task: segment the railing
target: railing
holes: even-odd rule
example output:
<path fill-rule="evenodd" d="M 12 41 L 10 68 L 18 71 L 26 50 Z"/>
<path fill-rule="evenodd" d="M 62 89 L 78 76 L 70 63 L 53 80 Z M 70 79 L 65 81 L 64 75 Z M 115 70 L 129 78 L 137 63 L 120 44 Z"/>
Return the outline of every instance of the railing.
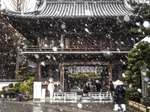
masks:
<path fill-rule="evenodd" d="M 76 102 L 77 100 L 77 93 L 75 92 L 54 92 L 54 102 Z"/>
<path fill-rule="evenodd" d="M 109 103 L 107 102 L 112 102 L 112 98 L 111 93 L 107 92 L 90 92 L 89 95 L 90 96 L 93 98 L 93 102 L 102 102 L 105 103 L 103 102 Z"/>
<path fill-rule="evenodd" d="M 146 107 L 146 106 L 139 103 L 133 101 L 129 101 L 129 105 L 133 107 L 134 108 L 129 108 L 129 110 L 132 110 L 130 111 L 137 109 L 143 112 L 150 112 L 150 106 Z"/>
<path fill-rule="evenodd" d="M 75 92 L 54 92 L 54 102 L 77 102 L 75 101 L 79 100 L 81 99 L 77 99 L 77 93 Z M 107 92 L 91 92 L 90 91 L 89 96 L 93 98 L 93 102 L 107 103 L 112 102 L 112 98 L 111 93 Z"/>
<path fill-rule="evenodd" d="M 110 92 L 101 92 L 100 95 L 100 100 L 104 102 L 112 102 L 113 100 L 112 101 L 113 98 Z"/>
<path fill-rule="evenodd" d="M 21 79 L 0 79 L 0 82 L 20 82 L 24 80 Z"/>
<path fill-rule="evenodd" d="M 69 46 L 69 48 L 62 48 L 58 47 L 57 50 L 58 53 L 59 51 L 62 52 L 63 50 L 63 52 L 67 51 L 71 52 L 80 51 L 78 52 L 87 51 L 105 51 L 106 49 L 106 47 L 94 46 L 87 46 L 89 45 L 83 46 L 85 45 L 81 46 L 75 46 L 77 45 L 73 46 Z M 50 47 L 45 47 L 33 46 L 29 46 L 23 49 L 25 50 L 22 52 L 54 52 L 52 48 Z M 110 51 L 119 51 L 117 52 L 122 51 L 129 51 L 134 47 L 132 46 L 111 46 L 109 50 Z"/>

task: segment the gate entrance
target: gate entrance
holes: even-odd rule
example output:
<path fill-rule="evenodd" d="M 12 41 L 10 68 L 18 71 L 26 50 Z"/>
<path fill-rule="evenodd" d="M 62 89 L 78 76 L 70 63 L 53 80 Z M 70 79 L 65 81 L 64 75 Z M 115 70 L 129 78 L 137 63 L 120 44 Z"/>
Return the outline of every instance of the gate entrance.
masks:
<path fill-rule="evenodd" d="M 87 82 L 89 84 L 91 92 L 95 92 L 96 90 L 95 83 L 98 82 L 102 83 L 102 76 L 100 75 L 98 75 L 94 73 L 79 73 L 77 74 L 69 74 L 68 77 L 68 82 L 69 88 L 67 89 L 71 92 L 82 92 L 85 85 Z"/>
<path fill-rule="evenodd" d="M 104 83 L 105 85 L 105 80 L 108 80 L 108 75 L 106 71 L 106 67 L 104 66 L 69 66 L 68 65 L 66 74 L 68 78 L 67 86 L 68 84 L 68 90 L 66 91 L 73 92 L 83 92 L 83 89 L 86 83 L 88 83 L 90 88 L 91 92 L 95 92 L 97 91 L 96 88 L 95 84 L 99 82 L 103 88 Z"/>

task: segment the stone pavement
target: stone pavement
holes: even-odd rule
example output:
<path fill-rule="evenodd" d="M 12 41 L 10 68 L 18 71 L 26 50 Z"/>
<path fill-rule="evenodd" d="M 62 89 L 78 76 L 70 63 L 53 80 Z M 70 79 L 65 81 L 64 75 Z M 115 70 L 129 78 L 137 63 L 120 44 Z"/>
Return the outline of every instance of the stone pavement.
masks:
<path fill-rule="evenodd" d="M 46 102 L 33 102 L 33 100 L 26 101 L 22 102 L 14 101 L 1 101 L 0 104 L 0 112 L 116 112 L 114 111 L 113 110 L 113 103 L 100 103 L 90 102 L 82 103 L 81 101 L 73 102 L 66 102 L 68 103 L 60 102 L 51 102 L 51 101 L 47 99 Z M 127 110 L 127 112 L 131 112 L 129 111 Z"/>

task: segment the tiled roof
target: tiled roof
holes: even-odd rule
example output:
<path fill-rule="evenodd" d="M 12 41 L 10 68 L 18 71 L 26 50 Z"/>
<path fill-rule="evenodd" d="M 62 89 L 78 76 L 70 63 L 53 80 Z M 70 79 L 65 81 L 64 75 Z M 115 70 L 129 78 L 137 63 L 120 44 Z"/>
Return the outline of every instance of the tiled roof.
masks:
<path fill-rule="evenodd" d="M 8 15 L 19 16 L 33 18 L 52 18 L 67 17 L 65 18 L 76 17 L 100 17 L 107 16 L 105 17 L 114 16 L 121 16 L 130 15 L 134 14 L 132 12 L 126 4 L 124 0 L 124 2 L 122 1 L 48 1 L 45 0 L 44 4 L 43 2 L 43 5 L 33 12 L 23 13 L 17 12 L 5 11 L 5 14 Z"/>

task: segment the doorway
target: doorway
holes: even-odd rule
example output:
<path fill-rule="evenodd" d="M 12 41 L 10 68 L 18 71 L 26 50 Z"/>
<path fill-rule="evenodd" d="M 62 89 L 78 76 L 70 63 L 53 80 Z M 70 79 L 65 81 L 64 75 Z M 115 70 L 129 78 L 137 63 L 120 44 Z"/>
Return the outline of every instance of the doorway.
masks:
<path fill-rule="evenodd" d="M 83 89 L 86 83 L 88 83 L 90 87 L 91 92 L 96 92 L 96 87 L 95 85 L 97 81 L 101 83 L 100 84 L 102 83 L 102 78 L 101 74 L 89 73 L 79 73 L 77 74 L 69 74 L 68 77 L 68 91 L 73 92 L 83 92 Z"/>

